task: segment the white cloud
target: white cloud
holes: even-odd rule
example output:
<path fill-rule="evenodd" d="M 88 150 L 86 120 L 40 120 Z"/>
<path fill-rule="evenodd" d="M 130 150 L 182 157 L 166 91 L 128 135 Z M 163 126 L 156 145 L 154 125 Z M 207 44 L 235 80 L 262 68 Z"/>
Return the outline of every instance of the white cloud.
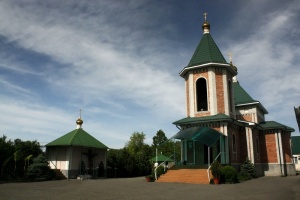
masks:
<path fill-rule="evenodd" d="M 117 2 L 107 1 L 30 1 L 24 2 L 3 0 L 0 4 L 0 34 L 5 40 L 5 45 L 20 49 L 15 55 L 13 50 L 8 53 L 1 53 L 0 70 L 10 70 L 13 74 L 0 76 L 7 89 L 30 95 L 35 94 L 34 98 L 26 98 L 20 101 L 21 96 L 12 101 L 7 100 L 17 96 L 2 96 L 1 102 L 6 116 L 0 119 L 5 121 L 2 131 L 10 131 L 17 135 L 11 124 L 18 122 L 19 130 L 29 133 L 38 138 L 45 136 L 49 142 L 59 136 L 75 128 L 75 120 L 79 108 L 83 108 L 84 128 L 109 147 L 122 147 L 134 131 L 145 132 L 149 144 L 156 131 L 162 128 L 169 137 L 178 130 L 170 123 L 185 116 L 184 80 L 177 75 L 191 57 L 188 52 L 192 52 L 197 44 L 187 44 L 186 32 L 171 18 L 176 14 L 172 6 L 160 1 L 121 1 Z M 219 34 L 226 48 L 222 53 L 233 52 L 233 60 L 239 70 L 238 78 L 246 90 L 256 99 L 262 102 L 270 113 L 270 119 L 281 122 L 285 116 L 292 120 L 289 107 L 299 99 L 298 78 L 300 73 L 296 68 L 300 51 L 296 39 L 292 44 L 289 38 L 298 37 L 299 29 L 297 25 L 297 6 L 295 2 L 281 10 L 266 8 L 267 2 L 249 1 L 249 4 L 241 4 L 227 30 Z M 30 61 L 19 59 L 19 55 L 24 51 L 33 52 L 44 57 L 36 64 L 30 65 Z M 13 80 L 15 74 L 23 75 L 30 87 L 24 86 L 22 80 Z M 182 24 L 190 23 L 190 19 L 182 19 Z M 278 107 L 283 105 L 287 107 L 278 113 Z M 200 33 L 194 41 L 200 41 Z M 219 38 L 214 38 L 218 45 Z M 254 11 L 258 5 L 259 11 Z"/>
<path fill-rule="evenodd" d="M 250 22 L 250 26 L 245 26 L 250 29 L 247 37 L 241 37 L 237 40 L 231 39 L 229 47 L 234 55 L 234 64 L 237 65 L 239 72 L 238 78 L 244 87 L 254 99 L 261 101 L 269 112 L 267 116 L 267 120 L 273 120 L 293 127 L 297 127 L 293 107 L 299 105 L 300 94 L 300 90 L 298 86 L 300 85 L 300 73 L 296 64 L 300 62 L 299 55 L 300 49 L 297 41 L 293 41 L 294 33 L 300 31 L 297 20 L 299 17 L 299 4 L 295 1 L 282 9 L 274 10 L 271 12 L 258 14 L 255 18 L 251 15 L 255 21 L 253 28 Z M 235 27 L 234 32 L 238 33 L 241 27 Z M 241 16 L 241 12 L 236 14 Z M 265 3 L 263 7 L 267 6 Z"/>

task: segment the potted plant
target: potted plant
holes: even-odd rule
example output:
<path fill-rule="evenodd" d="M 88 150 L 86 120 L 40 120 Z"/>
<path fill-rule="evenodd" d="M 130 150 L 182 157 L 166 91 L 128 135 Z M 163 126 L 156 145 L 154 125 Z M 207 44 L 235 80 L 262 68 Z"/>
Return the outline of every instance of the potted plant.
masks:
<path fill-rule="evenodd" d="M 220 179 L 221 167 L 220 163 L 216 160 L 211 164 L 211 172 L 213 176 L 214 184 L 219 184 Z"/>
<path fill-rule="evenodd" d="M 148 175 L 145 177 L 147 182 L 152 182 L 154 180 L 153 175 Z"/>

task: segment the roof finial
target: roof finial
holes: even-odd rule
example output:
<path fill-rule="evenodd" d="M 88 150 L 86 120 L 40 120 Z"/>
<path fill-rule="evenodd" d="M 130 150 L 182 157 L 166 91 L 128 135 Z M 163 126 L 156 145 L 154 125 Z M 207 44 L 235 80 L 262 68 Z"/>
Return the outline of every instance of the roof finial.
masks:
<path fill-rule="evenodd" d="M 79 118 L 76 120 L 77 128 L 77 129 L 81 128 L 82 124 L 83 124 L 83 120 L 81 119 L 81 115 L 82 109 L 79 110 L 80 112 Z"/>
<path fill-rule="evenodd" d="M 232 59 L 232 55 L 234 55 L 230 52 L 228 53 L 231 67 L 237 72 L 237 68 L 234 64 L 233 66 Z"/>
<path fill-rule="evenodd" d="M 232 53 L 230 52 L 228 53 L 229 57 L 230 63 L 232 63 Z"/>
<path fill-rule="evenodd" d="M 205 12 L 203 15 L 204 15 L 204 20 L 205 20 L 202 26 L 204 33 L 204 34 L 209 33 L 210 29 L 210 25 L 207 21 L 207 17 L 208 13 Z"/>
<path fill-rule="evenodd" d="M 204 14 L 204 18 L 205 22 L 207 21 L 207 17 L 208 13 L 204 12 L 203 16 Z"/>

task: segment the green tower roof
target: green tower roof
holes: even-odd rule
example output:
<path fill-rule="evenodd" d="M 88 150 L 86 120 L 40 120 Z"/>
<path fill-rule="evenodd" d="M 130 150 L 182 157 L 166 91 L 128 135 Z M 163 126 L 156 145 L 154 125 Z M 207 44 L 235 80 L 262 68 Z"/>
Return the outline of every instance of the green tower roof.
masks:
<path fill-rule="evenodd" d="M 192 66 L 199 65 L 207 63 L 220 63 L 227 64 L 227 63 L 224 57 L 218 47 L 209 33 L 205 33 L 202 38 L 195 51 L 188 65 L 188 67 Z"/>
<path fill-rule="evenodd" d="M 210 25 L 206 20 L 202 26 L 204 33 L 191 59 L 187 66 L 178 74 L 184 78 L 188 71 L 191 70 L 198 68 L 210 66 L 214 66 L 223 67 L 227 68 L 234 77 L 237 73 L 237 71 L 235 67 L 227 62 L 210 34 Z"/>

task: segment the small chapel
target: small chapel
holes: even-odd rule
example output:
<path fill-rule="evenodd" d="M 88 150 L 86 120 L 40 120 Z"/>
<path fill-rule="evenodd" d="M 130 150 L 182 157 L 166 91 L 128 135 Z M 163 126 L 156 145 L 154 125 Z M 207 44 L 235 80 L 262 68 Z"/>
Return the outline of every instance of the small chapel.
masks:
<path fill-rule="evenodd" d="M 225 59 L 211 35 L 210 30 L 210 25 L 206 18 L 206 13 L 203 27 L 203 35 L 196 49 L 187 66 L 183 68 L 179 74 L 185 81 L 186 117 L 173 122 L 180 131 L 171 138 L 181 140 L 181 162 L 191 166 L 209 166 L 216 158 L 223 165 L 230 165 L 238 169 L 243 162 L 248 158 L 255 166 L 257 176 L 279 176 L 296 175 L 295 167 L 293 163 L 291 149 L 291 134 L 295 129 L 275 121 L 266 121 L 265 116 L 268 112 L 261 102 L 252 98 L 242 86 L 239 82 L 237 77 L 238 71 L 237 67 L 233 64 L 231 56 L 229 64 Z"/>
<path fill-rule="evenodd" d="M 98 178 L 105 177 L 107 160 L 107 153 L 108 147 L 88 133 L 82 128 L 83 121 L 80 113 L 80 117 L 76 121 L 77 125 L 75 129 L 68 133 L 62 136 L 47 144 L 46 145 L 46 156 L 49 163 L 50 168 L 54 170 L 56 174 L 57 178 L 78 179 L 83 179 Z"/>

